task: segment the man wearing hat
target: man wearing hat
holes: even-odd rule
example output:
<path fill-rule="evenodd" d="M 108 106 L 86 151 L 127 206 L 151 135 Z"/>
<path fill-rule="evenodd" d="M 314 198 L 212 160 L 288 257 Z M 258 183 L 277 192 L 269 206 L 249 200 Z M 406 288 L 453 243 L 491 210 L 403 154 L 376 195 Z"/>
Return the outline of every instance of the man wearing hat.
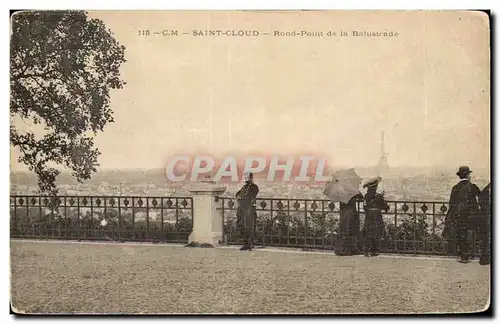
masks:
<path fill-rule="evenodd" d="M 461 166 L 456 174 L 460 179 L 459 183 L 453 187 L 450 196 L 449 205 L 449 209 L 445 219 L 445 227 L 443 231 L 443 235 L 452 249 L 456 246 L 460 263 L 467 263 L 469 260 L 468 233 L 471 228 L 471 222 L 475 219 L 479 209 L 477 198 L 480 194 L 480 190 L 475 184 L 471 183 L 470 178 L 471 171 L 468 166 Z M 449 253 L 454 251 L 449 249 Z"/>
<path fill-rule="evenodd" d="M 368 180 L 363 186 L 363 188 L 367 188 L 367 192 L 364 197 L 365 202 L 364 209 L 366 213 L 364 227 L 364 254 L 366 257 L 379 255 L 380 251 L 379 248 L 379 244 L 384 232 L 384 224 L 381 210 L 386 210 L 390 207 L 385 200 L 383 194 L 377 193 L 378 185 L 383 178 L 378 177 Z"/>
<path fill-rule="evenodd" d="M 255 200 L 259 190 L 258 186 L 253 181 L 253 174 L 251 173 L 245 176 L 246 180 L 245 185 L 235 194 L 238 201 L 237 218 L 237 226 L 244 244 L 240 249 L 241 251 L 252 250 L 253 246 L 254 226 L 256 218 Z"/>

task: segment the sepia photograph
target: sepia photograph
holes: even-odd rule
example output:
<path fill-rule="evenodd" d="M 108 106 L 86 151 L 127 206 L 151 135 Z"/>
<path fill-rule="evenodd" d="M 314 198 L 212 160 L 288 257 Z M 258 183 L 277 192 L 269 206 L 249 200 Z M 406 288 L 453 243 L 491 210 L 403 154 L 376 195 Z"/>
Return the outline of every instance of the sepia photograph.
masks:
<path fill-rule="evenodd" d="M 270 315 L 275 314 L 386 315 L 490 313 L 492 289 L 491 254 L 491 18 L 488 11 L 460 10 L 79 10 L 19 10 L 10 14 L 10 136 L 10 309 L 15 315 L 175 315 Z"/>

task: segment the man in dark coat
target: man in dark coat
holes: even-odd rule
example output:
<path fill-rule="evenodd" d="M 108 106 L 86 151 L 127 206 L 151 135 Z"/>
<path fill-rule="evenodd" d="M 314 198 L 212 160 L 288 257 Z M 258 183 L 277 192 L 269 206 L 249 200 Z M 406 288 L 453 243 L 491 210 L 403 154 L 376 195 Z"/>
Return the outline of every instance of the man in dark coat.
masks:
<path fill-rule="evenodd" d="M 482 265 L 486 265 L 490 264 L 490 244 L 491 204 L 491 184 L 488 184 L 481 192 L 478 199 L 480 209 L 479 216 L 477 220 L 477 225 L 476 225 L 480 247 L 481 254 L 479 263 Z"/>
<path fill-rule="evenodd" d="M 380 255 L 379 245 L 385 229 L 381 210 L 387 210 L 389 207 L 382 194 L 377 193 L 378 184 L 382 179 L 378 177 L 368 181 L 364 184 L 363 188 L 367 188 L 367 192 L 364 197 L 365 202 L 364 209 L 366 213 L 364 227 L 364 255 L 367 257 Z"/>
<path fill-rule="evenodd" d="M 459 183 L 453 187 L 450 195 L 449 208 L 445 221 L 445 227 L 443 231 L 443 235 L 451 246 L 456 245 L 458 258 L 460 257 L 459 262 L 466 264 L 469 260 L 468 232 L 472 227 L 472 221 L 476 218 L 479 208 L 476 197 L 480 194 L 479 188 L 470 181 L 470 173 L 472 173 L 468 166 L 461 166 L 456 174 L 460 179 Z"/>
<path fill-rule="evenodd" d="M 255 206 L 255 200 L 259 190 L 258 186 L 253 181 L 253 175 L 251 172 L 247 178 L 245 185 L 235 194 L 238 201 L 237 218 L 237 224 L 241 237 L 243 240 L 243 245 L 239 250 L 252 250 L 253 246 L 254 226 L 257 216 Z"/>

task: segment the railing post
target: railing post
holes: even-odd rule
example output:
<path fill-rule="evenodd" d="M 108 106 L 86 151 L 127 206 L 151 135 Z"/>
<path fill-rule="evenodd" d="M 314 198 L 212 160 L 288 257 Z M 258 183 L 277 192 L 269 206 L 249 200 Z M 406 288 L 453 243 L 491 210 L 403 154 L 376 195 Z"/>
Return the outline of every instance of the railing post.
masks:
<path fill-rule="evenodd" d="M 416 203 L 413 203 L 413 208 L 414 222 L 413 239 L 413 254 L 415 255 L 417 254 L 416 241 L 416 229 L 418 217 L 416 211 Z"/>
<path fill-rule="evenodd" d="M 13 232 L 15 236 L 16 234 L 17 236 L 17 226 L 18 222 L 17 205 L 17 201 L 18 197 L 16 195 L 14 198 L 14 227 L 13 225 L 14 230 L 12 231 L 12 226 L 11 229 L 11 233 Z"/>
<path fill-rule="evenodd" d="M 224 232 L 225 220 L 225 212 L 224 210 L 225 202 L 224 198 L 215 197 L 215 202 L 220 204 L 221 216 L 222 235 L 223 236 L 222 241 L 222 243 L 228 243 L 230 240 L 227 239 L 227 233 Z"/>
<path fill-rule="evenodd" d="M 220 199 L 217 203 L 215 197 L 219 196 L 225 192 L 226 188 L 216 184 L 214 181 L 203 181 L 190 189 L 193 199 L 192 203 L 193 221 L 192 233 L 189 235 L 188 242 L 196 242 L 201 244 L 206 243 L 216 245 L 223 241 L 222 211 L 217 209 L 217 205 L 221 203 L 223 199 Z"/>

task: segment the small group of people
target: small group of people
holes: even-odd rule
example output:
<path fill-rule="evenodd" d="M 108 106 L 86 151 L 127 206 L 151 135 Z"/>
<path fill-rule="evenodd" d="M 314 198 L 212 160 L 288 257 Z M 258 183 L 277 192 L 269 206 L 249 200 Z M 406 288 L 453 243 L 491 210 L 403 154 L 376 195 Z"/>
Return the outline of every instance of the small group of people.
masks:
<path fill-rule="evenodd" d="M 446 215 L 443 236 L 447 243 L 448 254 L 456 255 L 460 263 L 468 263 L 471 256 L 469 246 L 471 233 L 476 233 L 476 239 L 479 243 L 480 257 L 479 264 L 484 265 L 490 264 L 491 257 L 490 252 L 491 183 L 481 190 L 471 182 L 471 169 L 467 166 L 461 166 L 456 174 L 460 180 L 452 189 L 449 202 L 449 208 Z M 380 253 L 379 244 L 384 234 L 385 228 L 381 212 L 389 207 L 382 194 L 377 193 L 377 186 L 382 178 L 378 177 L 365 183 L 364 187 L 368 189 L 364 197 L 360 194 L 352 197 L 347 204 L 340 203 L 340 219 L 335 251 L 336 255 L 350 255 L 357 254 L 362 239 L 364 256 L 376 256 Z M 366 214 L 363 233 L 360 233 L 359 213 L 356 202 L 364 198 L 364 207 Z"/>
<path fill-rule="evenodd" d="M 490 230 L 491 208 L 491 187 L 489 183 L 482 191 L 470 181 L 472 171 L 466 166 L 461 166 L 456 174 L 460 180 L 452 189 L 449 202 L 449 208 L 446 216 L 443 236 L 448 244 L 448 253 L 457 255 L 459 262 L 468 263 L 470 258 L 469 247 L 469 239 L 471 231 L 475 232 L 480 246 L 480 264 L 485 265 L 490 264 Z M 382 215 L 382 210 L 387 210 L 389 207 L 383 193 L 377 193 L 378 186 L 382 179 L 380 176 L 367 181 L 363 186 L 367 190 L 364 196 L 360 193 L 351 197 L 347 203 L 340 203 L 340 216 L 338 234 L 334 250 L 336 254 L 345 256 L 358 254 L 360 245 L 366 257 L 376 256 L 380 255 L 380 243 L 385 233 L 385 226 Z M 259 192 L 259 188 L 253 181 L 253 174 L 247 174 L 244 186 L 235 194 L 238 200 L 237 221 L 237 226 L 243 241 L 242 251 L 249 251 L 253 249 L 254 237 L 254 226 L 257 216 L 255 206 L 255 200 Z M 364 204 L 365 218 L 363 231 L 360 231 L 360 221 L 358 203 L 361 199 Z"/>
<path fill-rule="evenodd" d="M 358 244 L 359 222 L 359 213 L 357 207 L 357 201 L 364 198 L 366 214 L 364 232 L 364 248 L 365 256 L 376 256 L 380 254 L 379 242 L 385 229 L 381 211 L 388 208 L 388 204 L 384 199 L 383 194 L 377 193 L 378 184 L 382 179 L 378 177 L 368 181 L 364 184 L 364 188 L 367 188 L 367 192 L 364 197 L 360 194 L 352 197 L 348 203 L 341 203 L 340 212 L 340 229 L 341 237 L 336 242 L 335 252 L 340 255 L 351 255 L 356 253 Z M 251 251 L 254 247 L 254 226 L 257 216 L 255 206 L 255 200 L 259 192 L 259 187 L 253 182 L 253 173 L 246 174 L 245 185 L 235 194 L 238 201 L 237 218 L 237 229 L 240 234 L 243 245 L 239 250 L 246 251 Z"/>
<path fill-rule="evenodd" d="M 338 232 L 338 238 L 335 243 L 334 254 L 345 256 L 358 254 L 360 239 L 365 257 L 376 256 L 380 255 L 380 240 L 384 237 L 385 226 L 382 215 L 382 211 L 390 208 L 384 198 L 384 194 L 377 192 L 378 186 L 382 178 L 377 177 L 368 181 L 362 186 L 368 190 L 364 196 L 360 193 L 352 197 L 348 203 L 340 203 L 340 216 Z M 363 232 L 360 234 L 360 220 L 358 206 L 360 200 L 364 200 L 365 219 Z"/>

